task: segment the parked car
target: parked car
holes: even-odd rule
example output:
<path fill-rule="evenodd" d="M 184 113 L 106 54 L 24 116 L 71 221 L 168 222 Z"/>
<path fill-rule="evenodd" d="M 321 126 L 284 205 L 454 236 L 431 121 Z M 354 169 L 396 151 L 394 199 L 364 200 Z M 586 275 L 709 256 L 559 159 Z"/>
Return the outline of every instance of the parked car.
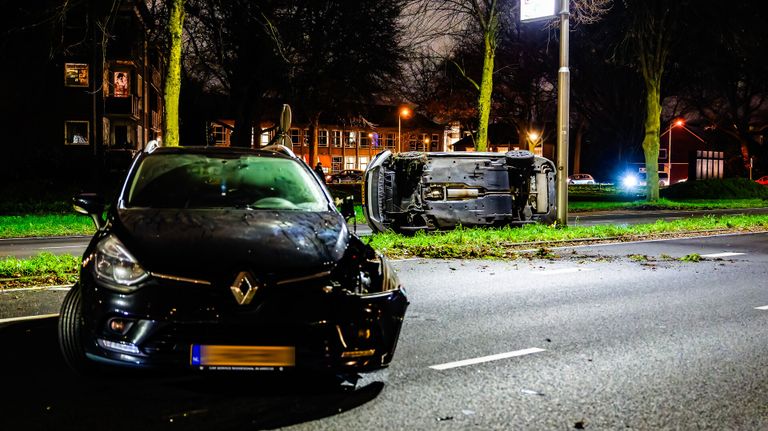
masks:
<path fill-rule="evenodd" d="M 768 175 L 766 175 L 754 181 L 762 185 L 768 185 Z"/>
<path fill-rule="evenodd" d="M 358 183 L 363 181 L 364 171 L 360 170 L 352 169 L 348 169 L 327 176 L 326 179 L 328 184 L 337 183 Z"/>
<path fill-rule="evenodd" d="M 379 232 L 391 229 L 396 232 L 410 233 L 420 230 L 452 229 L 458 226 L 488 226 L 519 225 L 538 222 L 549 224 L 555 221 L 555 167 L 552 162 L 527 151 L 512 151 L 505 153 L 467 152 L 434 153 L 412 152 L 393 154 L 389 151 L 383 151 L 374 157 L 365 173 L 365 201 L 364 210 L 369 224 L 373 230 Z"/>
<path fill-rule="evenodd" d="M 59 342 L 65 361 L 76 371 L 89 372 L 96 363 L 132 367 L 166 367 L 201 370 L 282 370 L 302 368 L 345 374 L 378 369 L 391 362 L 408 302 L 398 278 L 386 259 L 348 231 L 344 218 L 311 168 L 284 146 L 275 151 L 208 147 L 161 148 L 138 155 L 104 221 L 104 201 L 94 194 L 79 194 L 74 201 L 77 212 L 90 215 L 99 227 L 83 256 L 79 280 L 64 298 L 58 330 Z"/>
<path fill-rule="evenodd" d="M 573 185 L 592 185 L 596 184 L 594 178 L 589 174 L 575 174 L 568 176 L 568 184 Z"/>

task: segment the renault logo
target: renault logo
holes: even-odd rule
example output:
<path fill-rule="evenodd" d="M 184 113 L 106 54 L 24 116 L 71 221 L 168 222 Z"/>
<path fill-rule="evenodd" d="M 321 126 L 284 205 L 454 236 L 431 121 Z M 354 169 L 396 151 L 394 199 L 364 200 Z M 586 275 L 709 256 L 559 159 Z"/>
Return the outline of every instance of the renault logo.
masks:
<path fill-rule="evenodd" d="M 252 301 L 253 297 L 260 286 L 257 281 L 250 272 L 243 271 L 238 274 L 231 287 L 231 290 L 236 301 L 241 305 L 247 305 Z"/>

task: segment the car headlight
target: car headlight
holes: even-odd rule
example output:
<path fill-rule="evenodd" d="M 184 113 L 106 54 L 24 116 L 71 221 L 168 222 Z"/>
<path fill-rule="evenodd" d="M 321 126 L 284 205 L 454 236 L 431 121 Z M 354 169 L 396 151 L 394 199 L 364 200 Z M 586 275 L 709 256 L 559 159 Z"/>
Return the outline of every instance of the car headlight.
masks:
<path fill-rule="evenodd" d="M 623 177 L 622 182 L 623 186 L 627 188 L 631 188 L 637 186 L 639 182 L 637 176 L 630 174 L 628 174 Z"/>
<path fill-rule="evenodd" d="M 93 270 L 99 279 L 106 282 L 108 287 L 124 293 L 135 291 L 138 283 L 147 278 L 149 274 L 141 267 L 136 259 L 115 236 L 109 235 L 97 244 L 95 253 Z"/>

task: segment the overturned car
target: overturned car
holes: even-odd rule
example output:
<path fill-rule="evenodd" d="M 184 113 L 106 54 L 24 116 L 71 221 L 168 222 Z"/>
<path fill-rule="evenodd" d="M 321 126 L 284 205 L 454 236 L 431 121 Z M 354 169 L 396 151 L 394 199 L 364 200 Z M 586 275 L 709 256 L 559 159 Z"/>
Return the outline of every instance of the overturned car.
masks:
<path fill-rule="evenodd" d="M 516 150 L 505 153 L 469 152 L 436 153 L 408 152 L 395 155 L 388 151 L 381 152 L 373 159 L 365 173 L 365 214 L 371 229 L 380 232 L 391 230 L 401 233 L 411 233 L 421 230 L 441 230 L 464 226 L 492 226 L 519 225 L 537 222 L 547 224 L 553 223 L 556 217 L 555 198 L 555 165 L 549 160 L 529 152 Z"/>

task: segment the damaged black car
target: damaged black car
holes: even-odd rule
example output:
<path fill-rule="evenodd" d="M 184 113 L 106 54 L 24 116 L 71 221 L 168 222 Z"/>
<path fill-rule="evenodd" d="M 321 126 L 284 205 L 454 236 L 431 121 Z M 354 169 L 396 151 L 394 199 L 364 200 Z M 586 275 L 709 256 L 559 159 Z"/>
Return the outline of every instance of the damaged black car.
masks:
<path fill-rule="evenodd" d="M 76 211 L 93 216 L 98 228 L 83 257 L 79 280 L 63 301 L 59 323 L 59 344 L 67 364 L 78 372 L 88 373 L 98 364 L 145 368 L 168 367 L 180 369 L 248 371 L 306 369 L 344 374 L 371 371 L 388 365 L 393 357 L 408 302 L 400 282 L 388 261 L 348 231 L 344 216 L 338 211 L 328 192 L 308 166 L 284 146 L 275 151 L 205 147 L 175 147 L 143 153 L 134 160 L 119 194 L 102 219 L 105 205 L 97 195 L 83 193 L 75 198 Z"/>
<path fill-rule="evenodd" d="M 473 152 L 457 152 L 435 153 L 411 152 L 396 154 L 386 151 L 379 153 L 370 163 L 365 174 L 365 200 L 364 211 L 370 226 L 376 233 L 390 230 L 401 233 L 412 233 L 422 230 L 444 230 L 464 226 L 501 226 L 537 223 L 552 224 L 556 218 L 555 183 L 555 166 L 551 161 L 527 151 L 516 150 L 505 153 Z"/>

